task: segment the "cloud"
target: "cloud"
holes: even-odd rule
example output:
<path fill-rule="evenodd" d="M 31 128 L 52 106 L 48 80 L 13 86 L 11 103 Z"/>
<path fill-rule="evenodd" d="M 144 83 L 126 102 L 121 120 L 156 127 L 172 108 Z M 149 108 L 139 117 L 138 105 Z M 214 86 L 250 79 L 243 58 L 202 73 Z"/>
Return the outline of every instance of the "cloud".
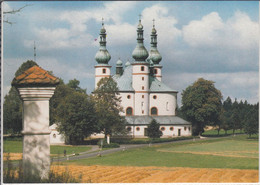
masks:
<path fill-rule="evenodd" d="M 167 73 L 163 76 L 163 80 L 166 84 L 175 89 L 179 91 L 179 96 L 178 102 L 180 106 L 181 96 L 182 91 L 186 89 L 190 85 L 191 85 L 199 78 L 203 78 L 207 80 L 215 81 L 215 87 L 221 91 L 223 96 L 224 101 L 229 95 L 233 100 L 236 98 L 240 101 L 241 100 L 246 100 L 251 103 L 258 102 L 258 87 L 259 81 L 258 72 L 254 71 L 246 72 L 224 73 L 179 73 L 171 74 Z M 174 83 L 170 80 L 168 80 L 173 78 Z M 167 81 L 164 79 L 169 79 L 167 80 Z"/>
<path fill-rule="evenodd" d="M 221 18 L 217 12 L 213 12 L 209 14 L 204 16 L 201 20 L 196 20 L 192 21 L 187 25 L 183 27 L 183 38 L 190 46 L 197 47 L 219 47 L 230 48 L 245 49 L 249 50 L 258 46 L 259 34 L 259 24 L 251 20 L 249 16 L 245 13 L 237 11 L 234 15 L 225 22 Z"/>

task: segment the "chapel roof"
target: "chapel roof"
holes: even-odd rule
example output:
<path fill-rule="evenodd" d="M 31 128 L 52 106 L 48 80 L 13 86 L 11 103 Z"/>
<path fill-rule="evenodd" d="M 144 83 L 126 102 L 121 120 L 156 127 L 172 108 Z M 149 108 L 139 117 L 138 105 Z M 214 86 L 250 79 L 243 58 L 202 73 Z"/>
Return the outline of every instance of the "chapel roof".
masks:
<path fill-rule="evenodd" d="M 154 119 L 161 125 L 190 125 L 191 123 L 177 116 L 126 116 L 125 118 L 128 124 L 141 125 L 148 124 Z"/>
<path fill-rule="evenodd" d="M 120 92 L 121 91 L 134 91 L 134 90 L 132 86 L 132 67 L 131 65 L 126 67 L 125 68 L 123 73 L 120 77 L 120 75 L 114 75 L 113 78 L 117 83 Z M 150 92 L 177 92 L 177 91 L 172 89 L 166 85 L 162 82 L 157 79 L 156 77 L 149 76 L 149 82 Z"/>
<path fill-rule="evenodd" d="M 22 74 L 14 78 L 12 82 L 12 85 L 17 86 L 54 86 L 58 84 L 59 83 L 59 79 L 56 77 L 48 73 L 47 71 L 36 65 L 32 67 L 23 72 Z"/>

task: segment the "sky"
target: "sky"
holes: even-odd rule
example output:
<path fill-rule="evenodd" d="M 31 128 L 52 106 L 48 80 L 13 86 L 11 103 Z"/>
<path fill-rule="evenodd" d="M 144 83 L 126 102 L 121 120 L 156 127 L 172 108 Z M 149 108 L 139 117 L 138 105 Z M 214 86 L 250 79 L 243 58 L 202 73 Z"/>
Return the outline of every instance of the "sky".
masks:
<path fill-rule="evenodd" d="M 3 95 L 7 94 L 11 86 L 11 82 L 16 71 L 23 62 L 34 59 L 34 40 L 36 44 L 36 62 L 45 70 L 52 71 L 55 76 L 63 79 L 66 83 L 70 80 L 75 78 L 80 81 L 80 86 L 90 93 L 94 90 L 94 79 L 95 73 L 94 64 L 96 66 L 95 55 L 99 48 L 99 34 L 103 16 L 107 35 L 107 48 L 111 56 L 112 74 L 115 74 L 115 63 L 120 58 L 124 63 L 128 60 L 133 63 L 132 53 L 136 45 L 136 31 L 140 13 L 144 30 L 144 42 L 146 49 L 150 51 L 150 36 L 153 23 L 151 20 L 155 19 L 155 25 L 158 35 L 158 49 L 162 56 L 162 81 L 171 88 L 178 91 L 178 105 L 181 106 L 181 94 L 188 86 L 193 84 L 198 78 L 214 81 L 215 87 L 221 91 L 224 100 L 229 96 L 234 100 L 245 100 L 253 104 L 258 102 L 259 66 L 259 2 L 255 1 L 201 1 L 197 2 L 193 1 L 111 1 L 80 1 L 74 2 L 68 1 L 60 2 L 19 2 L 3 2 L 4 12 L 28 5 L 18 13 L 10 15 L 5 14 L 4 19 L 14 24 L 3 23 Z"/>

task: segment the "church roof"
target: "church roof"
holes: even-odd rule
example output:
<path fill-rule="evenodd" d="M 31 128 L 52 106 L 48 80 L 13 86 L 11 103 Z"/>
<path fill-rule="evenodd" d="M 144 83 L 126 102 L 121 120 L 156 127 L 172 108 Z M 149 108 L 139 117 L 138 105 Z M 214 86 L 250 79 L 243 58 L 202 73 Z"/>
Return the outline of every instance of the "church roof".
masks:
<path fill-rule="evenodd" d="M 47 86 L 52 85 L 54 86 L 58 84 L 59 83 L 59 79 L 50 74 L 39 66 L 35 65 L 24 72 L 20 75 L 14 78 L 12 82 L 12 85 L 19 86 Z"/>
<path fill-rule="evenodd" d="M 177 116 L 126 116 L 125 118 L 126 120 L 129 124 L 140 125 L 148 124 L 154 119 L 159 123 L 162 125 L 187 125 L 191 124 L 191 123 Z"/>
<path fill-rule="evenodd" d="M 125 68 L 123 73 L 120 77 L 120 75 L 114 75 L 113 78 L 117 83 L 120 92 L 121 91 L 134 91 L 133 87 L 132 86 L 132 67 L 131 65 L 126 67 Z M 150 92 L 177 92 L 177 91 L 172 89 L 166 85 L 162 82 L 160 81 L 155 77 L 149 76 L 149 80 Z"/>

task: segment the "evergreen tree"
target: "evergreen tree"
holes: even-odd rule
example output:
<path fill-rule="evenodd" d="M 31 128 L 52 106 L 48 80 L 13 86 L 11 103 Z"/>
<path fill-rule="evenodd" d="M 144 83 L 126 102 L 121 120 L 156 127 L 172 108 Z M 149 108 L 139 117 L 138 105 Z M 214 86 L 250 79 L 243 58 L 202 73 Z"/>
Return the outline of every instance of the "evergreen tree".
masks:
<path fill-rule="evenodd" d="M 149 138 L 160 138 L 162 135 L 162 131 L 160 129 L 160 125 L 154 118 L 150 123 L 147 128 L 147 133 Z"/>
<path fill-rule="evenodd" d="M 244 128 L 245 133 L 249 135 L 250 138 L 252 134 L 258 134 L 259 130 L 259 112 L 258 105 L 256 109 L 256 107 L 253 107 L 253 109 L 251 109 L 245 117 L 246 117 L 245 121 Z"/>

